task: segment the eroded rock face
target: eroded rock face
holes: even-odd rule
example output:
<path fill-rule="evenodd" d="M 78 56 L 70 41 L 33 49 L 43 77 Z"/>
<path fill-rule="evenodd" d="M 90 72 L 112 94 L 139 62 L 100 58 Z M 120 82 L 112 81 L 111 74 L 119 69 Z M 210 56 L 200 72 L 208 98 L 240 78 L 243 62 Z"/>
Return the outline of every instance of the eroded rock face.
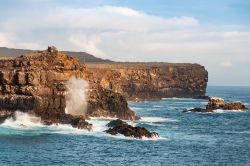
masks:
<path fill-rule="evenodd" d="M 79 128 L 89 128 L 89 125 L 83 120 L 87 117 L 75 117 L 65 114 L 66 101 L 65 96 L 67 91 L 66 82 L 73 77 L 79 79 L 86 79 L 90 84 L 90 89 L 89 94 L 90 98 L 89 103 L 89 112 L 93 115 L 97 115 L 100 110 L 109 113 L 105 115 L 111 115 L 125 119 L 132 119 L 136 117 L 134 113 L 127 107 L 127 102 L 123 96 L 112 91 L 107 91 L 96 82 L 93 77 L 92 74 L 87 71 L 85 65 L 81 64 L 79 60 L 61 53 L 54 47 L 49 47 L 47 50 L 35 52 L 28 55 L 18 57 L 14 59 L 4 60 L 0 60 L 0 112 L 6 111 L 9 112 L 13 112 L 17 110 L 24 112 L 34 111 L 36 115 L 40 116 L 45 124 L 60 123 L 67 123 Z"/>
<path fill-rule="evenodd" d="M 127 137 L 131 137 L 141 139 L 144 137 L 147 138 L 155 138 L 159 136 L 158 133 L 154 132 L 150 132 L 146 129 L 143 127 L 134 127 L 119 119 L 115 120 L 114 120 L 107 124 L 108 127 L 110 127 L 107 131 L 106 129 L 106 133 L 108 133 L 112 135 L 121 134 Z"/>
<path fill-rule="evenodd" d="M 209 101 L 206 107 L 207 108 L 196 108 L 189 110 L 185 110 L 182 112 L 215 112 L 213 111 L 219 109 L 224 110 L 249 110 L 249 108 L 248 108 L 241 102 L 225 102 L 224 99 L 217 97 L 211 97 L 210 96 Z"/>
<path fill-rule="evenodd" d="M 203 66 L 196 64 L 182 64 L 160 63 L 114 63 L 102 64 L 96 63 L 98 64 L 87 64 L 87 70 L 92 71 L 102 86 L 108 89 L 111 89 L 124 95 L 127 99 L 132 100 L 151 100 L 164 98 L 171 97 L 179 97 L 183 98 L 185 97 L 198 98 L 205 95 L 208 78 L 208 73 Z"/>

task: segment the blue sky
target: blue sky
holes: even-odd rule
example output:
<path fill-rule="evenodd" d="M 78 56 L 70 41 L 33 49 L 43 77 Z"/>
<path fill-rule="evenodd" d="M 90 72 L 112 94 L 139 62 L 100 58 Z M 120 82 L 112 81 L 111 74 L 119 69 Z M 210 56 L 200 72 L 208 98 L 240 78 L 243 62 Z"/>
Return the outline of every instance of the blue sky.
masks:
<path fill-rule="evenodd" d="M 89 0 L 2 0 L 0 7 L 0 46 L 20 48 L 43 49 L 48 45 L 54 45 L 63 50 L 85 51 L 100 57 L 121 61 L 154 61 L 201 63 L 209 72 L 209 85 L 246 85 L 250 86 L 250 18 L 250 0 L 244 0 L 159 0 Z"/>

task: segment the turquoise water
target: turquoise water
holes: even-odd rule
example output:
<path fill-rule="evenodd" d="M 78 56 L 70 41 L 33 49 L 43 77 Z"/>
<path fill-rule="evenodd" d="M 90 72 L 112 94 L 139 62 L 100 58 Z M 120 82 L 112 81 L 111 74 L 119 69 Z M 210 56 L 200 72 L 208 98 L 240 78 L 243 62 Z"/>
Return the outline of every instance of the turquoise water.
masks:
<path fill-rule="evenodd" d="M 160 138 L 152 140 L 143 140 L 129 139 L 122 136 L 111 136 L 101 132 L 106 129 L 105 125 L 112 119 L 92 119 L 91 123 L 95 124 L 92 132 L 74 129 L 69 126 L 63 125 L 46 127 L 38 122 L 32 122 L 31 118 L 34 118 L 18 112 L 18 119 L 14 121 L 10 119 L 0 126 L 0 165 L 155 165 L 241 165 L 250 165 L 250 112 L 221 111 L 219 110 L 215 113 L 181 113 L 185 109 L 189 109 L 195 107 L 205 107 L 207 100 L 181 99 L 165 99 L 160 101 L 136 103 L 132 102 L 129 103 L 130 107 L 143 119 L 132 124 L 145 127 L 160 134 Z M 219 96 L 224 98 L 229 101 L 239 100 L 245 103 L 250 107 L 250 87 L 208 87 L 208 95 Z"/>

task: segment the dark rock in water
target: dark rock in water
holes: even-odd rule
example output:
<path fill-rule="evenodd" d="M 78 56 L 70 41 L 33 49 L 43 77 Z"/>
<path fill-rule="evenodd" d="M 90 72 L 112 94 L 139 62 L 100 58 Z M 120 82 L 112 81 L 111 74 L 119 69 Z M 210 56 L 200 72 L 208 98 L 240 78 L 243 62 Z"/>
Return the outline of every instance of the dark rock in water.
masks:
<path fill-rule="evenodd" d="M 217 109 L 228 110 L 249 110 L 249 108 L 248 108 L 241 102 L 225 102 L 224 99 L 217 97 L 211 97 L 210 96 L 209 101 L 205 109 L 203 108 L 196 108 L 189 110 L 185 110 L 182 112 L 215 112 L 213 111 Z"/>
<path fill-rule="evenodd" d="M 9 111 L 0 111 L 0 125 L 2 123 L 8 118 L 12 116 L 13 116 L 13 112 Z"/>
<path fill-rule="evenodd" d="M 129 125 L 125 122 L 119 119 L 115 120 L 114 120 L 108 123 L 106 126 L 113 128 L 113 127 L 122 126 L 127 126 Z"/>
<path fill-rule="evenodd" d="M 212 109 L 213 110 L 218 109 L 222 109 L 225 104 L 225 103 L 224 99 L 217 97 L 210 97 L 209 100 L 208 105 L 207 103 L 206 109 Z"/>
<path fill-rule="evenodd" d="M 182 112 L 213 112 L 213 110 L 209 109 L 198 108 L 194 108 L 189 110 L 185 110 Z"/>
<path fill-rule="evenodd" d="M 144 137 L 149 138 L 154 138 L 159 136 L 158 133 L 154 132 L 149 132 L 146 128 L 142 127 L 134 127 L 119 119 L 115 120 L 114 120 L 107 124 L 108 127 L 112 127 L 105 131 L 112 135 L 121 134 L 127 137 L 132 137 L 136 138 L 141 139 Z"/>
<path fill-rule="evenodd" d="M 208 96 L 202 95 L 200 96 L 195 96 L 194 99 L 200 99 L 209 100 L 211 98 Z"/>

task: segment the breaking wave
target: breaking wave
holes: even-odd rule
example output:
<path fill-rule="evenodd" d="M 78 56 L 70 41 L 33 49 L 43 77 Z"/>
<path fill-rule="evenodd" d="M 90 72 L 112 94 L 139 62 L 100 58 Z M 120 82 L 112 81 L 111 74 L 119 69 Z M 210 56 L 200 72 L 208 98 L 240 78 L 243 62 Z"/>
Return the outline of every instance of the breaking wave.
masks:
<path fill-rule="evenodd" d="M 173 119 L 168 118 L 156 117 L 140 117 L 142 118 L 138 121 L 143 122 L 155 123 L 160 122 L 171 122 L 178 121 Z"/>
<path fill-rule="evenodd" d="M 78 129 L 71 126 L 72 125 L 60 124 L 54 124 L 49 126 L 42 123 L 41 118 L 40 118 L 28 113 L 24 113 L 19 111 L 16 111 L 13 117 L 6 119 L 0 126 L 0 135 L 23 135 L 30 136 L 46 134 L 61 134 L 86 135 L 98 137 L 109 137 L 117 139 L 138 140 L 140 139 L 126 137 L 122 135 L 111 135 L 103 132 L 109 128 L 105 125 L 108 123 L 112 120 L 117 119 L 115 118 L 91 118 L 90 120 L 86 120 L 90 123 L 93 124 L 92 130 L 90 131 L 82 129 Z M 156 138 L 144 138 L 140 140 L 160 140 L 166 139 L 162 137 L 158 137 Z M 130 125 L 134 126 L 138 123 L 131 121 L 127 121 Z"/>

